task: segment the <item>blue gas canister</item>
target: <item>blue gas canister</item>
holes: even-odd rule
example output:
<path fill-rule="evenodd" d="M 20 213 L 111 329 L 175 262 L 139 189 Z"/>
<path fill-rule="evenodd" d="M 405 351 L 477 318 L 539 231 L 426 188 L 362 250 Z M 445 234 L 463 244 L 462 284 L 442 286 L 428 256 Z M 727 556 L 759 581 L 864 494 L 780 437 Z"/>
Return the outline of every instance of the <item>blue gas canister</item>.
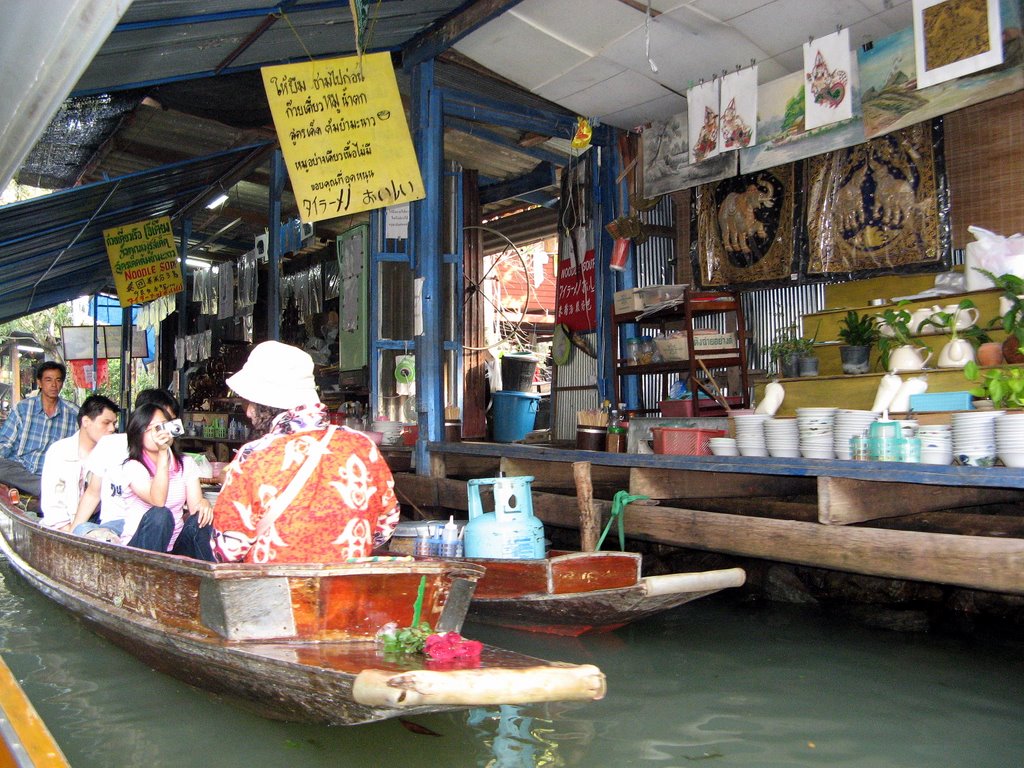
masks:
<path fill-rule="evenodd" d="M 468 482 L 469 519 L 465 529 L 465 557 L 505 559 L 539 559 L 545 556 L 543 523 L 533 515 L 531 487 L 533 476 L 476 479 Z M 484 512 L 479 489 L 485 485 L 493 485 L 494 512 Z"/>

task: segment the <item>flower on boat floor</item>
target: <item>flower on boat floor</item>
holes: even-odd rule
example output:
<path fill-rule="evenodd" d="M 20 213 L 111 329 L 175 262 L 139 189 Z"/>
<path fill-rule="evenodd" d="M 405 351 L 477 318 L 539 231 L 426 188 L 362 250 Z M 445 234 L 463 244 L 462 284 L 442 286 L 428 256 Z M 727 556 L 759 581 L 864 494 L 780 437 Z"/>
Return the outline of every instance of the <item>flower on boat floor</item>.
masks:
<path fill-rule="evenodd" d="M 480 641 L 464 639 L 457 631 L 430 635 L 425 641 L 424 652 L 428 658 L 436 662 L 444 663 L 449 662 L 479 662 L 483 646 Z"/>

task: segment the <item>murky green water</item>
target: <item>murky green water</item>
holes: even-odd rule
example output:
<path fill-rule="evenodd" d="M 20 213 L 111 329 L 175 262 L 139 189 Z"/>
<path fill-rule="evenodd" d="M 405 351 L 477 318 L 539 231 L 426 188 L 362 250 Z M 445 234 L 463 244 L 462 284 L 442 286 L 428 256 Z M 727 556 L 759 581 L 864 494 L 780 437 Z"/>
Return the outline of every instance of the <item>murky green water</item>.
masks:
<path fill-rule="evenodd" d="M 413 733 L 396 720 L 348 729 L 269 722 L 156 673 L 96 636 L 38 594 L 4 564 L 0 568 L 0 650 L 74 766 L 215 766 L 219 768 L 273 766 L 429 766 L 514 768 L 568 766 L 594 768 L 707 766 L 838 766 L 871 768 L 1024 767 L 1024 644 L 1010 641 L 907 635 L 869 629 L 789 607 L 754 607 L 712 597 L 609 635 L 570 641 L 467 626 L 468 635 L 535 655 L 600 666 L 609 678 L 609 696 L 600 703 L 498 708 L 413 718 L 438 736 Z"/>

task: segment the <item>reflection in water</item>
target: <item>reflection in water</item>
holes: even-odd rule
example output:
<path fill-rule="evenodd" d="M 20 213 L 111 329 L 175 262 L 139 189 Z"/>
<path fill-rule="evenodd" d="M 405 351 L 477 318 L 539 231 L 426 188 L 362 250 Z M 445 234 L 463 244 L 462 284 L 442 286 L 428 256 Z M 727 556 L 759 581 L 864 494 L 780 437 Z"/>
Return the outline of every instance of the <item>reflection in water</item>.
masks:
<path fill-rule="evenodd" d="M 429 768 L 677 768 L 697 764 L 750 767 L 843 765 L 852 768 L 928 768 L 957 765 L 990 768 L 1022 764 L 1024 734 L 1018 715 L 1024 707 L 1024 645 L 1008 640 L 909 635 L 874 630 L 787 607 L 755 607 L 725 599 L 706 599 L 607 635 L 572 640 L 469 625 L 466 635 L 538 657 L 599 665 L 608 677 L 608 696 L 601 702 L 479 708 L 410 718 L 439 736 L 422 736 L 395 720 L 351 728 L 282 723 L 260 718 L 152 670 L 89 631 L 0 563 L 0 651 L 75 768 L 184 768 L 210 762 L 221 768 L 376 766 Z"/>

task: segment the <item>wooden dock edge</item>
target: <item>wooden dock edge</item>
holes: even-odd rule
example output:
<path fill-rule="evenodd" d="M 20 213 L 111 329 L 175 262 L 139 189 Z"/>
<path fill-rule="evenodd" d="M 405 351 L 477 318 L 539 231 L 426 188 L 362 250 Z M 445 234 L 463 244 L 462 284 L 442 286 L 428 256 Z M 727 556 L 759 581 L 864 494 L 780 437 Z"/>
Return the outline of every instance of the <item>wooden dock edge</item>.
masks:
<path fill-rule="evenodd" d="M 70 765 L 45 724 L 31 703 L 6 663 L 0 658 L 0 729 L 0 765 L 21 768 L 66 768 Z"/>

